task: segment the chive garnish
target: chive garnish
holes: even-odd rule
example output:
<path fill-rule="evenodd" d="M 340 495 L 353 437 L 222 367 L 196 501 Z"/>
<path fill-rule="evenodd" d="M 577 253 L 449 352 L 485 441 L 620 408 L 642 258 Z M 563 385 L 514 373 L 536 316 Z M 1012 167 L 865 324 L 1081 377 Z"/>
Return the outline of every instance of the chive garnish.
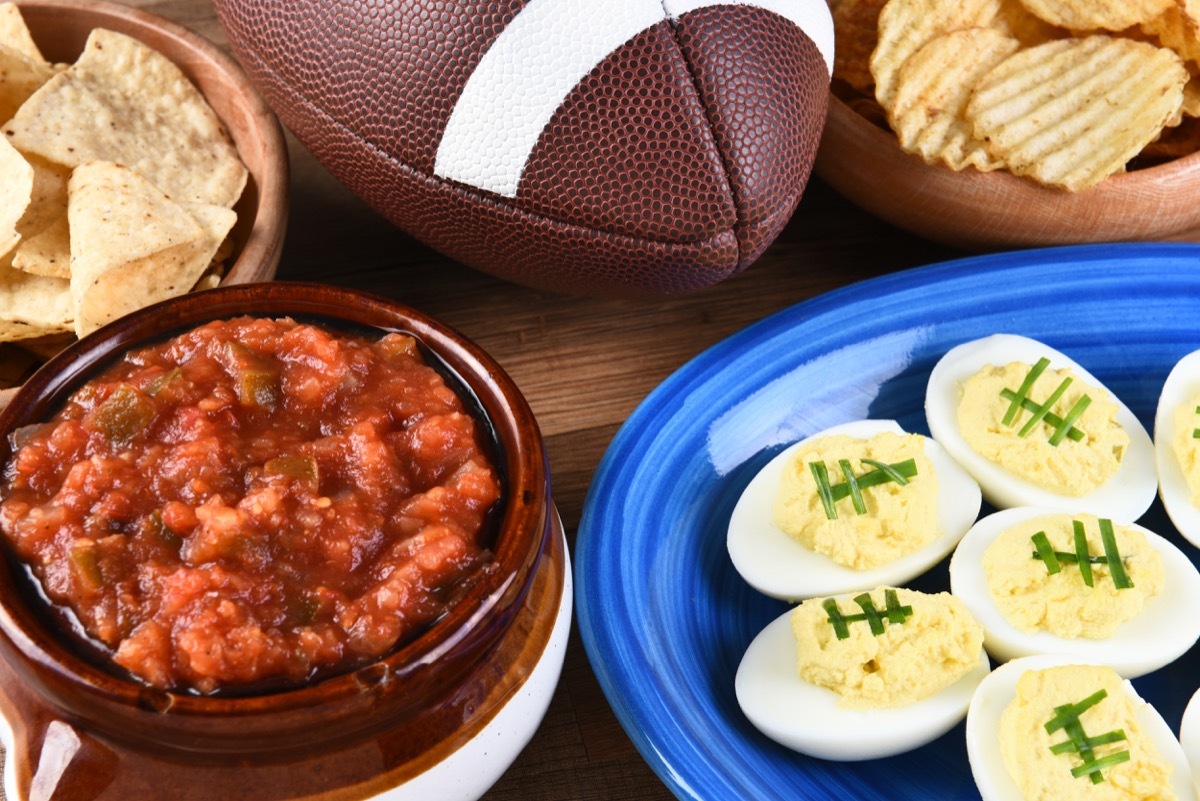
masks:
<path fill-rule="evenodd" d="M 1046 423 L 1057 428 L 1062 422 L 1062 418 L 1052 412 L 1047 411 L 1043 417 Z M 1073 427 L 1067 431 L 1066 437 L 1076 442 L 1082 441 L 1084 434 L 1080 429 Z M 1021 404 L 1021 408 L 1034 412 L 1041 408 L 1036 402 L 1028 399 L 1024 399 Z M 1001 397 L 1008 401 L 1018 396 L 1010 390 L 1005 389 L 1000 392 Z"/>
<path fill-rule="evenodd" d="M 846 479 L 846 483 L 853 507 L 857 514 L 864 514 L 868 511 L 849 460 L 841 459 L 838 463 L 843 475 Z"/>
<path fill-rule="evenodd" d="M 1061 568 L 1060 564 L 1052 548 L 1044 531 L 1039 531 L 1031 537 L 1036 550 L 1035 556 L 1041 559 L 1045 564 L 1049 574 L 1055 574 L 1060 572 Z"/>
<path fill-rule="evenodd" d="M 836 519 L 837 514 L 826 467 L 823 462 L 811 462 L 809 466 L 816 482 L 819 496 L 826 515 L 828 519 Z"/>
<path fill-rule="evenodd" d="M 1102 542 L 1112 581 L 1117 589 L 1125 589 L 1133 587 L 1133 583 L 1126 573 L 1115 539 L 1115 533 L 1110 519 L 1099 519 L 1099 525 Z"/>
<path fill-rule="evenodd" d="M 1049 439 L 1049 444 L 1053 446 L 1057 446 L 1072 428 L 1075 422 L 1079 419 L 1090 404 L 1091 400 L 1089 396 L 1085 394 L 1079 398 L 1066 415 L 1059 423 L 1054 425 L 1055 430 Z"/>
<path fill-rule="evenodd" d="M 1035 549 L 1031 556 L 1044 562 L 1049 574 L 1059 573 L 1062 564 L 1078 564 L 1084 583 L 1090 587 L 1095 586 L 1091 564 L 1106 564 L 1116 589 L 1127 589 L 1135 586 L 1124 568 L 1124 559 L 1119 552 L 1111 519 L 1101 518 L 1099 524 L 1104 555 L 1091 555 L 1087 542 L 1083 523 L 1078 520 L 1072 520 L 1074 552 L 1066 552 L 1053 550 L 1043 530 L 1031 537 Z"/>
<path fill-rule="evenodd" d="M 884 474 L 886 478 L 900 485 L 907 485 L 909 479 L 917 474 L 915 460 L 911 459 L 891 465 L 872 459 L 864 458 L 860 460 Z"/>
<path fill-rule="evenodd" d="M 1131 752 L 1124 750 L 1098 758 L 1095 754 L 1095 748 L 1127 739 L 1123 729 L 1117 729 L 1098 735 L 1091 736 L 1087 735 L 1080 720 L 1081 715 L 1107 697 L 1107 690 L 1101 689 L 1079 702 L 1054 707 L 1055 716 L 1044 725 L 1048 735 L 1062 729 L 1067 736 L 1067 740 L 1051 745 L 1049 750 L 1055 755 L 1077 754 L 1083 763 L 1071 768 L 1071 775 L 1076 778 L 1087 776 L 1094 785 L 1104 781 L 1101 771 L 1129 760 Z"/>
<path fill-rule="evenodd" d="M 854 478 L 854 487 L 858 489 L 860 501 L 862 490 L 892 481 L 905 486 L 909 480 L 917 475 L 917 467 L 914 459 L 909 459 L 899 463 L 887 464 L 871 459 L 861 460 L 875 468 Z M 809 467 L 817 484 L 817 488 L 827 519 L 837 519 L 836 501 L 852 496 L 853 492 L 849 481 L 834 485 L 830 484 L 828 470 L 823 462 L 810 462 Z M 856 502 L 855 506 L 856 511 L 860 514 L 867 512 L 864 500 L 861 511 Z M 845 460 L 839 460 L 843 472 L 846 472 Z"/>
<path fill-rule="evenodd" d="M 1077 753 L 1082 750 L 1093 749 L 1098 746 L 1127 739 L 1123 729 L 1117 729 L 1091 738 L 1086 736 L 1077 741 L 1069 740 L 1050 746 L 1050 751 L 1055 754 L 1072 753 Z"/>
<path fill-rule="evenodd" d="M 829 598 L 824 601 L 823 606 L 827 613 L 829 623 L 833 626 L 837 639 L 843 640 L 849 637 L 849 632 L 845 616 L 840 612 L 836 600 Z"/>
<path fill-rule="evenodd" d="M 1192 438 L 1200 438 L 1200 428 L 1194 428 L 1192 434 Z M 1197 405 L 1195 409 L 1195 414 L 1200 414 L 1200 405 Z"/>
<path fill-rule="evenodd" d="M 900 606 L 898 599 L 898 595 L 894 589 L 885 589 L 885 610 L 889 623 L 896 624 L 901 624 L 905 622 L 908 616 L 912 614 L 912 610 L 911 606 Z"/>
<path fill-rule="evenodd" d="M 872 599 L 868 593 L 863 593 L 853 599 L 863 610 L 863 616 L 867 622 L 873 635 L 878 636 L 884 632 L 884 628 L 883 621 L 879 613 L 875 608 Z"/>
<path fill-rule="evenodd" d="M 1079 568 L 1085 584 L 1089 587 L 1094 587 L 1090 558 L 1090 553 L 1087 545 L 1084 527 L 1081 521 L 1075 520 L 1073 523 L 1075 551 Z"/>
<path fill-rule="evenodd" d="M 848 623 L 867 621 L 873 635 L 878 636 L 885 632 L 884 620 L 891 624 L 903 624 L 913 613 L 911 605 L 900 605 L 895 589 L 886 589 L 885 594 L 885 608 L 882 614 L 875 607 L 869 593 L 862 593 L 852 599 L 862 609 L 861 613 L 846 615 L 841 612 L 834 599 L 826 599 L 822 605 L 826 611 L 829 623 L 833 626 L 837 639 L 841 640 L 849 638 Z"/>
<path fill-rule="evenodd" d="M 1009 399 L 1011 403 L 1002 420 L 1004 425 L 1011 426 L 1015 421 L 1016 416 L 1036 380 L 1050 363 L 1048 358 L 1043 357 L 1032 367 L 1016 393 Z"/>
<path fill-rule="evenodd" d="M 1074 704 L 1068 704 L 1055 707 L 1055 717 L 1043 725 L 1048 734 L 1052 734 L 1056 731 L 1065 727 L 1073 721 L 1077 722 L 1080 715 L 1107 697 L 1106 689 L 1101 689 L 1081 701 Z"/>
<path fill-rule="evenodd" d="M 1065 377 L 1042 405 L 1037 403 L 1028 397 L 1036 381 L 1049 365 L 1049 359 L 1043 356 L 1029 371 L 1016 393 L 1006 389 L 1000 391 L 1001 398 L 1010 402 L 1001 421 L 1007 427 L 1015 423 L 1019 410 L 1024 409 L 1031 412 L 1031 416 L 1018 432 L 1018 436 L 1025 438 L 1043 421 L 1052 426 L 1054 430 L 1048 443 L 1056 447 L 1065 436 L 1079 442 L 1084 435 L 1073 426 L 1091 403 L 1090 396 L 1084 395 L 1076 401 L 1065 417 L 1056 416 L 1050 411 L 1073 381 L 1071 377 Z"/>
<path fill-rule="evenodd" d="M 1086 775 L 1093 777 L 1093 784 L 1104 780 L 1099 771 L 1127 761 L 1132 757 L 1127 749 L 1099 759 L 1094 759 L 1081 765 L 1072 768 L 1071 772 L 1074 777 L 1079 778 Z"/>
<path fill-rule="evenodd" d="M 1024 437 L 1029 435 L 1033 430 L 1043 419 L 1073 381 L 1071 377 L 1065 377 L 1042 405 L 1035 411 L 1031 417 L 1019 431 L 1017 436 Z"/>

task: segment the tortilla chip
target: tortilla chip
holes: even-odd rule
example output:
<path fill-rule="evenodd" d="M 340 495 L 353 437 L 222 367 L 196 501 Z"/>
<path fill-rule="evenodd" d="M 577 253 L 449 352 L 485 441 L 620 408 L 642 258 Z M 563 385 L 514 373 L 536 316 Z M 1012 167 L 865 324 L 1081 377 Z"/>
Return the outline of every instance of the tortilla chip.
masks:
<path fill-rule="evenodd" d="M 22 54 L 25 58 L 42 65 L 49 66 L 33 39 L 31 34 L 25 23 L 18 7 L 12 3 L 2 3 L 0 7 L 0 44 Z"/>
<path fill-rule="evenodd" d="M 35 235 L 22 240 L 14 251 L 12 264 L 14 268 L 36 275 L 66 279 L 70 278 L 70 242 L 68 218 L 65 207 L 62 215 L 55 221 Z"/>
<path fill-rule="evenodd" d="M 39 234 L 67 213 L 67 185 L 70 174 L 70 169 L 49 162 L 37 156 L 23 154 L 33 171 L 33 181 L 29 206 L 17 225 L 18 233 L 27 238 Z"/>
<path fill-rule="evenodd" d="M 20 107 L 56 74 L 53 68 L 43 63 L 36 62 L 14 49 L 0 43 L 0 121 L 8 121 L 15 115 Z"/>
<path fill-rule="evenodd" d="M 25 103 L 2 130 L 19 150 L 34 153 L 56 163 L 73 167 L 93 161 L 119 162 L 137 171 L 177 201 L 206 203 L 232 207 L 244 188 L 248 175 L 218 118 L 196 88 L 172 62 L 149 47 L 129 37 L 98 28 L 90 35 L 84 52 L 73 66 L 53 77 L 35 96 Z"/>
<path fill-rule="evenodd" d="M 33 169 L 21 154 L 0 136 L 0 187 L 4 188 L 0 196 L 0 257 L 6 256 L 15 248 L 20 238 L 17 225 L 29 206 L 33 191 L 34 173 Z"/>
<path fill-rule="evenodd" d="M 69 284 L 66 280 L 33 275 L 13 268 L 11 264 L 11 258 L 0 259 L 0 341 L 13 341 L 72 331 L 73 314 L 69 292 Z"/>
<path fill-rule="evenodd" d="M 71 296 L 75 306 L 75 331 L 81 337 L 112 320 L 147 305 L 186 292 L 195 284 L 233 223 L 234 213 L 222 206 L 198 205 L 185 208 L 141 175 L 124 166 L 108 162 L 94 162 L 75 168 L 69 183 L 68 217 L 71 234 Z"/>

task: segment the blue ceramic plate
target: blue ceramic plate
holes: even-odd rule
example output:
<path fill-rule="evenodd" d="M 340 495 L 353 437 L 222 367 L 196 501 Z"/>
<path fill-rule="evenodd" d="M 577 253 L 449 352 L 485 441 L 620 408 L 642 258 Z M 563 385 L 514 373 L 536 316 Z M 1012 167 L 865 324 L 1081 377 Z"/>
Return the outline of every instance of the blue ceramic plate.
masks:
<path fill-rule="evenodd" d="M 738 333 L 690 361 L 647 397 L 617 434 L 594 476 L 579 528 L 575 551 L 578 618 L 588 655 L 614 711 L 646 760 L 678 798 L 711 801 L 755 799 L 977 799 L 960 726 L 930 745 L 902 756 L 866 763 L 832 763 L 802 756 L 775 744 L 749 725 L 736 703 L 733 687 L 736 667 L 751 638 L 788 607 L 753 591 L 733 569 L 725 549 L 726 524 L 736 500 L 756 471 L 787 444 L 836 423 L 867 417 L 895 418 L 908 430 L 927 433 L 922 403 L 928 373 L 941 354 L 960 342 L 998 332 L 1018 333 L 1042 340 L 1076 359 L 1129 405 L 1150 431 L 1162 381 L 1179 358 L 1200 346 L 1200 247 L 1188 245 L 1110 245 L 1020 252 L 945 263 L 871 280 L 799 304 Z M 1184 706 L 1200 682 L 1200 649 L 1193 649 L 1181 661 L 1135 682 L 1142 696 L 1156 705 L 1177 733 Z M 1174 532 L 1158 502 L 1141 521 L 1195 556 L 1197 551 Z M 913 585 L 926 591 L 949 588 L 945 561 Z"/>

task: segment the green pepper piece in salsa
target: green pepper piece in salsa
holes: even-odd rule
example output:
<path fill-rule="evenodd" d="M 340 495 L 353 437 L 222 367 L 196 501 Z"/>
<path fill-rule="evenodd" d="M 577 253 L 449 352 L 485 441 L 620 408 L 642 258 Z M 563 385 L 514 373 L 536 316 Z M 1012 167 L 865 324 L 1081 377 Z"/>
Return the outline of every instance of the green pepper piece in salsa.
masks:
<path fill-rule="evenodd" d="M 319 480 L 319 474 L 318 463 L 314 457 L 306 455 L 285 455 L 268 460 L 264 465 L 264 472 L 269 475 L 280 475 L 297 479 L 310 481 L 316 485 Z"/>
<path fill-rule="evenodd" d="M 122 383 L 93 411 L 92 424 L 110 444 L 119 447 L 126 445 L 151 424 L 156 413 L 154 404 L 140 392 L 130 384 Z"/>
<path fill-rule="evenodd" d="M 278 370 L 272 365 L 240 342 L 229 342 L 227 346 L 231 371 L 235 380 L 235 386 L 239 401 L 242 406 L 269 410 L 275 408 L 281 396 Z"/>

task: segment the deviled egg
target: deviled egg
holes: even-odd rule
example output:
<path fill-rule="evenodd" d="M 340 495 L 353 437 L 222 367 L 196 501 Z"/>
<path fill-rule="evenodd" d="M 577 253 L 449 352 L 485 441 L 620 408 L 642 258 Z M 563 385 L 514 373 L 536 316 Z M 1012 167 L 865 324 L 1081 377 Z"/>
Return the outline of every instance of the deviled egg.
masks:
<path fill-rule="evenodd" d="M 934 440 L 906 432 L 893 420 L 863 420 L 826 429 L 785 449 L 764 466 L 746 487 L 733 510 L 728 528 L 727 547 L 734 566 L 750 585 L 770 596 L 788 600 L 901 584 L 924 572 L 946 556 L 977 517 L 982 500 L 978 485 Z"/>
<path fill-rule="evenodd" d="M 1046 654 L 1018 659 L 999 667 L 981 682 L 971 702 L 967 716 L 966 743 L 973 776 L 984 801 L 1029 801 L 1036 798 L 1056 801 L 1143 798 L 1192 800 L 1196 798 L 1183 748 L 1157 710 L 1140 698 L 1128 680 L 1123 680 L 1110 668 L 1056 654 Z"/>
<path fill-rule="evenodd" d="M 1197 690 L 1190 699 L 1185 709 L 1181 720 L 1179 740 L 1192 772 L 1193 780 L 1193 786 L 1200 796 L 1200 690 Z"/>
<path fill-rule="evenodd" d="M 978 521 L 959 543 L 950 563 L 951 592 L 960 597 L 984 627 L 986 648 L 999 661 L 1041 653 L 1055 653 L 1110 666 L 1125 677 L 1136 677 L 1170 663 L 1187 651 L 1200 637 L 1200 575 L 1187 556 L 1166 539 L 1143 527 L 1082 513 L 1072 515 L 1054 510 L 1023 507 L 999 511 Z"/>
<path fill-rule="evenodd" d="M 1159 493 L 1169 517 L 1181 534 L 1194 544 L 1200 546 L 1200 433 L 1200 373 L 1200 351 L 1195 351 L 1182 358 L 1169 373 L 1161 392 L 1156 413 L 1154 437 L 1158 469 Z"/>
<path fill-rule="evenodd" d="M 1069 357 L 1040 342 L 1021 336 L 1001 334 L 961 344 L 948 352 L 933 368 L 927 385 L 926 412 L 931 435 L 979 482 L 985 498 L 996 507 L 1031 506 L 1088 512 L 1109 518 L 1135 520 L 1152 504 L 1157 488 L 1153 442 L 1136 416 L 1097 379 Z"/>
<path fill-rule="evenodd" d="M 929 595 L 911 590 L 883 587 L 860 595 L 808 600 L 771 622 L 750 644 L 734 678 L 737 699 L 748 719 L 763 733 L 791 749 L 821 758 L 848 761 L 878 758 L 914 749 L 945 733 L 964 717 L 973 692 L 989 669 L 981 628 L 959 600 L 946 593 Z"/>

